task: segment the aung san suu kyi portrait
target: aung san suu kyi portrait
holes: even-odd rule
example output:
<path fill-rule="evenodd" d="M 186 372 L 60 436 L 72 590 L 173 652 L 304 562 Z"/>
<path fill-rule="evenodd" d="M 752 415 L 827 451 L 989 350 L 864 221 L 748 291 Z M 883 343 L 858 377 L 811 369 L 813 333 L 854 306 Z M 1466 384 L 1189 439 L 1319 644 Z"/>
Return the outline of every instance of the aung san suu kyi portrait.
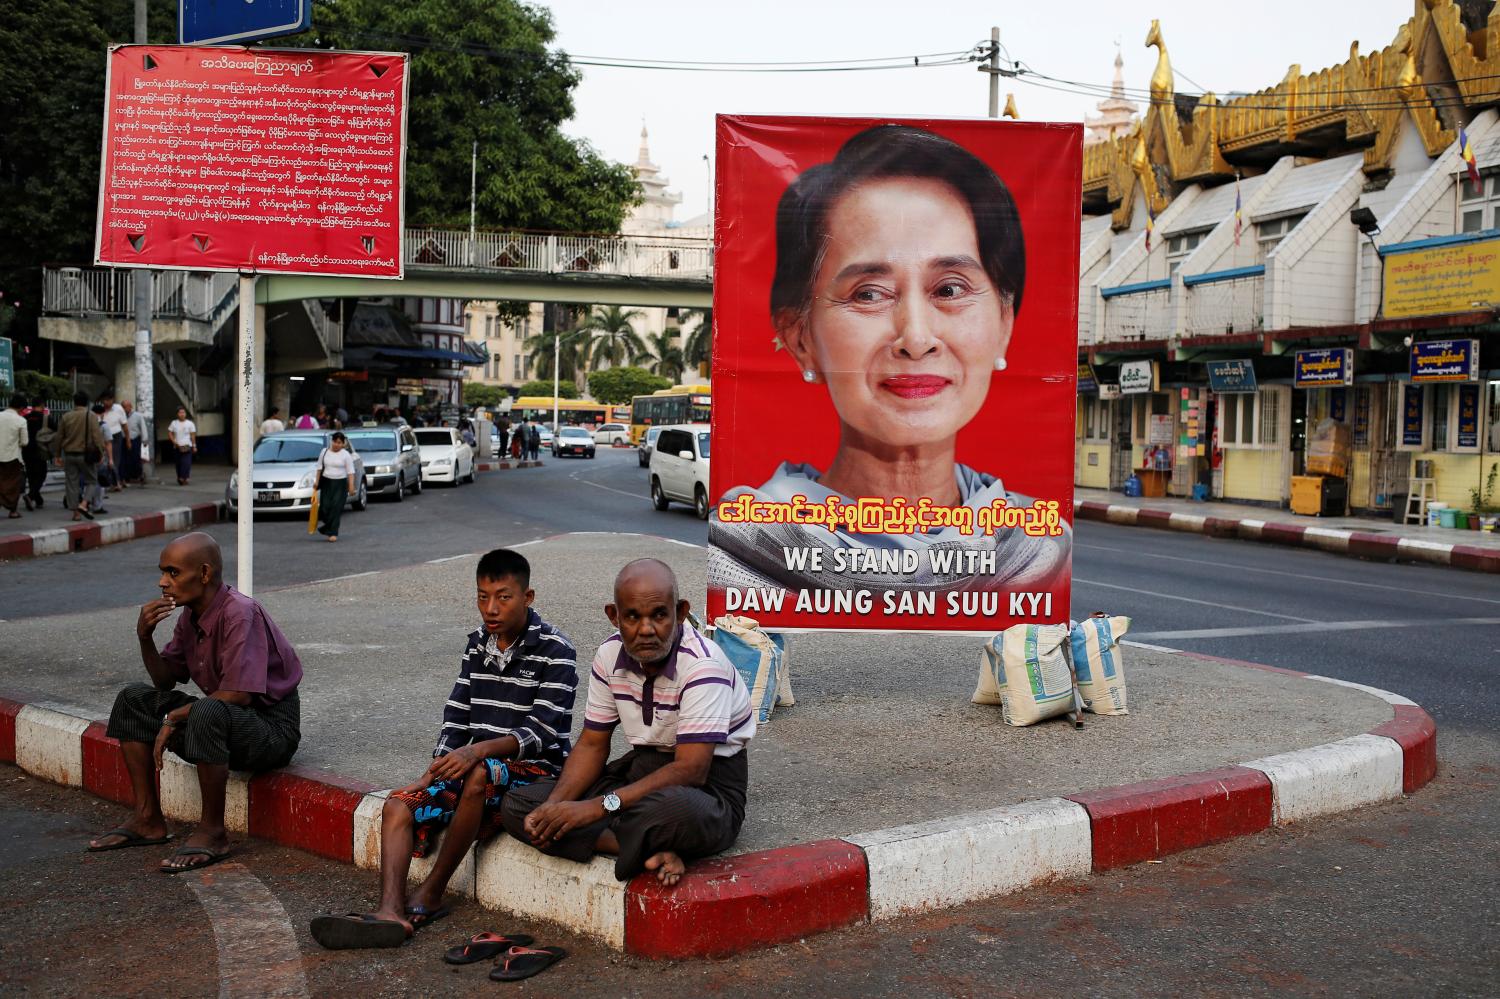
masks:
<path fill-rule="evenodd" d="M 1019 621 L 1066 621 L 1070 571 L 1080 157 L 1077 128 L 963 121 L 882 123 L 844 119 L 720 118 L 715 317 L 713 508 L 710 523 L 710 610 L 740 612 L 780 627 L 916 628 L 981 632 Z"/>

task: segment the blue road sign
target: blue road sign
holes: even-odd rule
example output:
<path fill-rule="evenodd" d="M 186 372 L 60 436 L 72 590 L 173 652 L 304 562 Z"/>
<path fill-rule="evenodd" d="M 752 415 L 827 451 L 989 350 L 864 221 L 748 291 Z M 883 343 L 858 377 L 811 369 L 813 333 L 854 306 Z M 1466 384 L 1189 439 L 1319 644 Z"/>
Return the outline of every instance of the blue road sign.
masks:
<path fill-rule="evenodd" d="M 254 40 L 307 31 L 311 26 L 312 0 L 179 0 L 179 41 L 183 44 L 244 44 Z"/>

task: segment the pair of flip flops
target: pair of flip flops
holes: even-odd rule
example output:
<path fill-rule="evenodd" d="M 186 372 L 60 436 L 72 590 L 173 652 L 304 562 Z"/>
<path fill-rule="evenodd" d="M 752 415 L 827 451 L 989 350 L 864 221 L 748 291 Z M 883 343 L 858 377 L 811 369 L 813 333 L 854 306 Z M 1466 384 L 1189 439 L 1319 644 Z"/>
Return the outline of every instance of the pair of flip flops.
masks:
<path fill-rule="evenodd" d="M 455 965 L 465 965 L 498 958 L 488 977 L 495 981 L 518 981 L 533 977 L 567 956 L 567 951 L 559 947 L 532 948 L 533 937 L 523 934 L 502 935 L 484 931 L 472 937 L 463 944 L 448 949 L 444 955 L 444 962 Z"/>
<path fill-rule="evenodd" d="M 196 858 L 189 862 L 172 866 L 161 865 L 158 869 L 163 873 L 172 874 L 201 869 L 217 863 L 230 856 L 231 850 L 217 851 L 209 848 L 183 845 L 171 855 L 177 858 Z M 120 837 L 119 842 L 88 847 L 86 852 L 105 852 L 140 847 L 163 845 L 173 841 L 172 833 L 161 837 L 146 837 L 124 827 L 119 827 L 101 834 L 98 838 Z"/>
<path fill-rule="evenodd" d="M 407 928 L 399 921 L 383 919 L 369 913 L 350 912 L 340 915 L 323 915 L 315 917 L 310 924 L 311 934 L 318 943 L 328 949 L 378 949 L 399 947 L 408 939 Z M 405 911 L 414 931 L 448 916 L 452 910 L 445 906 L 431 909 L 425 906 L 411 906 Z"/>

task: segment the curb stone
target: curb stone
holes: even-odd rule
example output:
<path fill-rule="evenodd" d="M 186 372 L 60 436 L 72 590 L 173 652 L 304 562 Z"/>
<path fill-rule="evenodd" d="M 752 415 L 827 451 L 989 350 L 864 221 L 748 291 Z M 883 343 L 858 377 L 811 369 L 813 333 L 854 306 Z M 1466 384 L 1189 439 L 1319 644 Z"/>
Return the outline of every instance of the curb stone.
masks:
<path fill-rule="evenodd" d="M 193 526 L 218 522 L 224 518 L 225 502 L 221 501 L 195 504 L 157 511 L 69 524 L 61 527 L 0 536 L 0 559 L 18 559 L 72 553 L 139 538 L 187 530 Z"/>
<path fill-rule="evenodd" d="M 930 822 L 694 863 L 675 889 L 664 889 L 647 873 L 620 884 L 607 857 L 584 866 L 542 855 L 504 836 L 479 846 L 466 861 L 453 890 L 523 917 L 548 920 L 632 954 L 653 959 L 720 957 L 837 928 L 955 905 L 1058 878 L 1075 878 L 1411 794 L 1433 779 L 1437 769 L 1436 728 L 1428 713 L 1407 698 L 1365 685 L 1235 660 L 1199 657 L 1354 688 L 1387 701 L 1395 717 L 1370 732 L 1335 742 L 1198 773 L 1086 791 Z M 247 779 L 240 807 L 249 834 L 364 868 L 377 862 L 384 793 L 367 784 L 295 766 Z M 68 712 L 0 697 L 0 757 L 37 776 L 122 802 L 130 793 L 115 741 L 105 736 L 103 724 Z M 189 789 L 183 787 L 177 812 L 186 812 Z"/>
<path fill-rule="evenodd" d="M 1314 548 L 1334 554 L 1367 559 L 1419 562 L 1482 572 L 1500 573 L 1500 549 L 1381 535 L 1367 532 L 1244 518 L 1240 519 L 1196 515 L 1162 509 L 1105 503 L 1092 500 L 1076 502 L 1074 518 L 1130 526 L 1139 526 L 1204 534 L 1219 538 L 1249 540 L 1294 547 Z"/>

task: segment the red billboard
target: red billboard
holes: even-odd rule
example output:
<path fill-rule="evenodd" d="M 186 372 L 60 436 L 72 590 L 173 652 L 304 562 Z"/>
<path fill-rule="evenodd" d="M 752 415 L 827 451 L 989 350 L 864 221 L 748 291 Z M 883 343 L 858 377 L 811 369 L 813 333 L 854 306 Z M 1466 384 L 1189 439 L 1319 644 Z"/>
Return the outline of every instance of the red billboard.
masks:
<path fill-rule="evenodd" d="M 95 263 L 108 265 L 395 278 L 401 277 L 407 56 L 399 54 L 181 46 L 124 45 L 109 49 Z"/>
<path fill-rule="evenodd" d="M 1080 126 L 993 121 L 720 116 L 718 122 L 709 591 L 709 614 L 741 613 L 772 629 L 915 630 L 990 634 L 1013 624 L 1067 622 L 1070 594 L 1081 163 Z"/>

